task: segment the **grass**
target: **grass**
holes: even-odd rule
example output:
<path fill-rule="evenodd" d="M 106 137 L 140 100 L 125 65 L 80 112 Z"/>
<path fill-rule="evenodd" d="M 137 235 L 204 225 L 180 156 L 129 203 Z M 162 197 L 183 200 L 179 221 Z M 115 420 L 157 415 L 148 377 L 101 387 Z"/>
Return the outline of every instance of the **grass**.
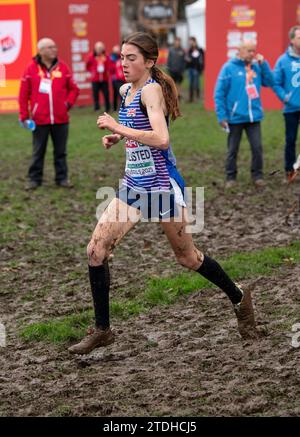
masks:
<path fill-rule="evenodd" d="M 151 279 L 147 284 L 145 292 L 140 298 L 121 301 L 111 301 L 111 314 L 113 318 L 119 318 L 126 319 L 146 311 L 155 306 L 170 305 L 183 295 L 187 295 L 198 290 L 211 287 L 211 284 L 200 275 L 191 273 L 186 273 L 167 278 L 159 278 Z M 225 270 L 236 280 L 240 280 L 254 278 L 259 275 L 269 276 L 277 269 L 282 266 L 300 262 L 300 241 L 297 241 L 287 247 L 273 248 L 267 248 L 250 253 L 236 253 L 221 262 Z M 40 323 L 35 323 L 28 326 L 21 330 L 20 334 L 23 339 L 31 341 L 39 341 L 44 340 L 56 343 L 82 338 L 89 324 L 91 324 L 93 315 L 92 311 L 86 311 L 81 313 L 70 315 L 60 319 L 55 319 Z"/>
<path fill-rule="evenodd" d="M 101 139 L 103 133 L 96 128 L 96 115 L 88 108 L 73 110 L 68 144 L 70 176 L 78 189 L 74 190 L 67 195 L 63 190 L 58 190 L 54 187 L 53 178 L 52 150 L 49 143 L 45 163 L 45 186 L 31 194 L 24 192 L 23 188 L 31 155 L 31 138 L 30 133 L 19 128 L 16 114 L 1 115 L 0 142 L 0 158 L 1 228 L 0 243 L 3 244 L 14 241 L 18 236 L 28 237 L 41 221 L 55 222 L 57 217 L 65 218 L 64 226 L 71 228 L 73 224 L 69 217 L 80 218 L 82 223 L 87 222 L 94 216 L 97 204 L 95 197 L 97 189 L 102 186 L 117 186 L 117 180 L 123 176 L 124 158 L 123 147 L 114 147 L 108 152 L 101 147 Z M 178 166 L 189 186 L 205 186 L 206 199 L 215 197 L 218 193 L 213 186 L 224 183 L 223 169 L 226 150 L 226 137 L 219 127 L 213 113 L 205 111 L 199 104 L 182 104 L 183 116 L 171 125 L 171 134 L 172 146 L 177 158 Z M 280 111 L 271 111 L 267 113 L 263 128 L 266 173 L 282 168 L 283 121 Z M 240 165 L 240 184 L 247 184 L 249 180 L 250 152 L 245 137 L 242 142 L 239 159 Z M 201 170 L 205 162 L 205 173 Z M 47 211 L 52 213 L 45 217 Z"/>
<path fill-rule="evenodd" d="M 96 115 L 91 108 L 72 109 L 68 153 L 68 160 L 71 180 L 75 183 L 75 189 L 68 191 L 57 189 L 54 185 L 52 147 L 49 142 L 45 163 L 44 175 L 45 184 L 32 194 L 24 191 L 26 176 L 31 157 L 31 133 L 19 128 L 16 114 L 0 115 L 0 209 L 1 219 L 0 246 L 4 248 L 5 259 L 0 291 L 1 300 L 13 294 L 20 299 L 21 304 L 27 301 L 36 304 L 34 311 L 44 306 L 44 300 L 50 296 L 55 300 L 55 289 L 67 297 L 73 290 L 74 285 L 80 289 L 87 286 L 87 278 L 82 274 L 86 264 L 86 245 L 96 222 L 95 212 L 99 202 L 96 198 L 96 191 L 103 186 L 116 187 L 123 174 L 124 162 L 124 148 L 120 146 L 113 147 L 110 151 L 105 151 L 101 145 L 101 138 L 106 132 L 99 131 L 96 126 Z M 189 186 L 205 186 L 205 200 L 212 200 L 220 195 L 219 187 L 223 185 L 224 177 L 223 170 L 226 151 L 226 136 L 217 123 L 214 113 L 205 111 L 202 105 L 182 103 L 183 116 L 170 126 L 172 147 L 177 158 L 178 167 Z M 123 319 L 139 314 L 156 305 L 170 305 L 182 296 L 210 286 L 199 274 L 185 273 L 146 280 L 148 269 L 141 269 L 138 282 L 124 288 L 120 286 L 111 303 L 112 316 Z M 246 253 L 234 253 L 222 261 L 224 268 L 237 280 L 254 278 L 258 275 L 271 275 L 281 266 L 299 262 L 299 241 L 287 247 L 264 248 L 259 251 Z M 78 311 L 73 315 L 27 326 L 21 330 L 21 335 L 28 340 L 42 340 L 61 342 L 81 337 L 92 318 L 92 311 Z M 283 162 L 284 123 L 281 111 L 268 111 L 262 125 L 265 156 L 265 175 L 282 168 Z M 239 155 L 239 186 L 241 191 L 249 185 L 250 152 L 248 143 L 244 136 Z M 120 259 L 130 262 L 127 245 L 116 248 Z M 168 257 L 160 260 L 160 268 L 167 271 L 173 261 Z M 276 189 L 277 179 L 268 179 L 269 187 Z M 249 201 L 256 203 L 260 197 L 254 193 Z"/>
<path fill-rule="evenodd" d="M 70 315 L 61 319 L 57 320 L 51 320 L 47 322 L 41 323 L 31 324 L 21 332 L 21 337 L 25 340 L 33 340 L 40 341 L 45 339 L 50 341 L 54 343 L 57 343 L 68 340 L 76 339 L 80 338 L 88 325 L 91 319 L 92 313 L 91 311 L 86 311 L 81 313 L 77 314 Z"/>
<path fill-rule="evenodd" d="M 236 253 L 221 262 L 222 266 L 228 274 L 236 280 L 240 280 L 253 278 L 259 275 L 269 276 L 280 266 L 287 264 L 300 262 L 300 242 L 297 241 L 289 246 L 277 248 L 273 247 L 264 249 L 250 253 Z M 209 282 L 201 276 L 185 273 L 168 278 L 155 278 L 149 281 L 147 290 L 145 293 L 145 301 L 153 304 L 172 303 L 179 295 L 186 295 L 194 291 L 209 287 Z"/>
<path fill-rule="evenodd" d="M 86 331 L 89 325 L 92 324 L 93 316 L 93 310 L 89 310 L 73 314 L 62 318 L 50 320 L 44 322 L 31 324 L 20 331 L 20 336 L 25 340 L 37 340 L 35 341 L 47 340 L 54 343 L 64 342 L 70 340 L 79 339 Z M 146 310 L 146 307 L 140 302 L 133 300 L 121 302 L 111 301 L 110 310 L 112 317 L 123 319 L 127 319 L 132 316 L 136 315 Z"/>

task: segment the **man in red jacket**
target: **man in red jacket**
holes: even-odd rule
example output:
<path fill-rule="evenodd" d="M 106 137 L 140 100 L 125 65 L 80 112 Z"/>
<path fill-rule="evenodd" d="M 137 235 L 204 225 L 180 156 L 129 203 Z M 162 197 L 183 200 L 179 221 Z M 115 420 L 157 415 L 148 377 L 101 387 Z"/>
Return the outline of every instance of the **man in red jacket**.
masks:
<path fill-rule="evenodd" d="M 44 160 L 49 134 L 51 135 L 54 148 L 55 181 L 58 186 L 70 188 L 72 185 L 68 179 L 68 171 L 66 159 L 67 153 L 67 142 L 69 123 L 69 118 L 68 111 L 74 104 L 79 93 L 79 89 L 73 80 L 72 75 L 67 65 L 62 61 L 57 59 L 57 48 L 55 42 L 48 38 L 43 38 L 38 43 L 38 53 L 27 67 L 21 80 L 19 97 L 20 113 L 19 117 L 22 122 L 29 118 L 33 119 L 36 124 L 36 128 L 33 132 L 33 155 L 28 175 L 30 180 L 27 189 L 35 189 L 42 184 Z"/>
<path fill-rule="evenodd" d="M 109 113 L 110 109 L 109 82 L 110 77 L 111 63 L 110 58 L 106 56 L 105 49 L 105 45 L 99 41 L 95 43 L 93 53 L 90 53 L 87 59 L 86 64 L 86 68 L 90 75 L 92 86 L 92 90 L 94 103 L 94 107 L 95 111 L 100 110 L 99 98 L 99 94 L 100 90 L 103 94 L 105 103 L 105 111 Z"/>

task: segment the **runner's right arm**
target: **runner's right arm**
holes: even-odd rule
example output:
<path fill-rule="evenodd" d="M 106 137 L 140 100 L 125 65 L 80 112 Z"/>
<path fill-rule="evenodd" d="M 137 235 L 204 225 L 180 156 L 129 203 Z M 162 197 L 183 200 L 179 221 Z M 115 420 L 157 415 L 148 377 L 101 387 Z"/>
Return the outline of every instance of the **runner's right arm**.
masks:
<path fill-rule="evenodd" d="M 109 134 L 111 135 L 106 135 L 102 138 L 102 142 L 103 146 L 107 149 L 109 149 L 114 145 L 116 144 L 124 138 L 122 135 L 116 134 Z M 124 96 L 129 85 L 129 84 L 126 83 L 121 86 L 119 92 L 122 98 Z"/>
<path fill-rule="evenodd" d="M 114 134 L 118 134 L 123 136 L 130 140 L 136 141 L 149 146 L 156 147 L 163 150 L 167 150 L 169 146 L 169 134 L 164 112 L 164 102 L 161 87 L 157 84 L 149 84 L 143 92 L 143 102 L 147 109 L 148 115 L 152 130 L 146 131 L 130 128 L 117 123 L 110 115 L 106 113 L 98 118 L 97 124 L 100 129 L 108 129 Z"/>
<path fill-rule="evenodd" d="M 109 149 L 114 145 L 118 143 L 119 141 L 123 139 L 123 136 L 122 136 L 118 134 L 109 134 L 111 135 L 106 135 L 102 138 L 102 142 L 103 146 L 107 149 Z"/>

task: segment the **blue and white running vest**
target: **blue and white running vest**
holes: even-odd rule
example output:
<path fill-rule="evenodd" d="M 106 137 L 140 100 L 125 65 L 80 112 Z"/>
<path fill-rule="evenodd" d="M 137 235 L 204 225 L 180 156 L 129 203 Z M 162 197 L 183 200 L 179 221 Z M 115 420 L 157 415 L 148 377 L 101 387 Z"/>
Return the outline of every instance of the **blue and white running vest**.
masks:
<path fill-rule="evenodd" d="M 184 187 L 184 181 L 176 168 L 176 160 L 170 144 L 167 150 L 162 150 L 158 148 L 146 145 L 133 140 L 126 139 L 125 145 L 126 151 L 126 164 L 125 173 L 122 184 L 131 189 L 137 190 L 141 189 L 149 191 L 169 191 L 172 187 L 171 182 L 174 178 L 183 193 Z M 133 100 L 129 105 L 125 106 L 125 100 L 131 86 L 130 84 L 123 98 L 119 113 L 119 122 L 123 125 L 137 130 L 150 131 L 152 130 L 149 119 L 142 110 L 140 105 L 142 89 L 138 90 Z M 144 84 L 157 83 L 152 78 Z"/>

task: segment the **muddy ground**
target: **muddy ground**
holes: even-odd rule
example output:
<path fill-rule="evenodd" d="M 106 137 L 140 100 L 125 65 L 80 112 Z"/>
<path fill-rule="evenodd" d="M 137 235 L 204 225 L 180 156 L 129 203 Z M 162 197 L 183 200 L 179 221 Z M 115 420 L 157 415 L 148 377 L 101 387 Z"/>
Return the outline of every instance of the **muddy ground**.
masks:
<path fill-rule="evenodd" d="M 99 349 L 84 357 L 71 357 L 66 350 L 68 344 L 57 345 L 44 342 L 24 342 L 18 335 L 18 329 L 26 324 L 68 314 L 77 309 L 91 308 L 84 249 L 75 254 L 68 250 L 68 242 L 76 240 L 79 247 L 84 247 L 89 234 L 74 221 L 74 232 L 65 229 L 60 216 L 54 214 L 49 222 L 45 221 L 32 234 L 35 239 L 43 232 L 45 245 L 50 248 L 63 239 L 67 250 L 49 255 L 47 265 L 18 240 L 1 248 L 1 266 L 5 268 L 11 260 L 16 259 L 16 266 L 6 269 L 1 296 L 2 318 L 8 333 L 8 347 L 0 349 L 0 415 L 19 416 L 213 416 L 300 415 L 300 349 L 291 346 L 292 325 L 300 321 L 300 265 L 292 263 L 284 265 L 270 276 L 245 279 L 244 283 L 252 286 L 258 322 L 268 328 L 269 335 L 254 343 L 242 342 L 238 334 L 231 305 L 220 291 L 214 288 L 197 291 L 167 307 L 157 307 L 127 321 L 113 320 L 113 328 L 116 332 L 116 343 L 105 349 Z M 262 194 L 256 194 L 252 187 L 224 195 L 222 186 L 215 188 L 219 195 L 206 203 L 204 232 L 195 236 L 197 243 L 205 252 L 218 258 L 224 258 L 237 251 L 249 252 L 269 246 L 284 246 L 299 237 L 300 219 L 295 206 L 300 188 L 299 182 L 287 190 L 279 177 Z M 183 270 L 170 255 L 169 247 L 158 225 L 142 224 L 131 232 L 116 250 L 111 264 L 112 280 L 112 297 L 117 296 L 118 287 L 127 287 L 131 294 L 135 287 L 143 287 L 147 277 L 161 274 L 167 276 Z M 67 292 L 62 292 L 66 274 L 76 269 L 78 276 L 68 280 Z M 47 293 L 39 291 L 46 281 L 49 286 Z M 84 215 L 85 211 L 79 210 L 78 214 Z"/>

